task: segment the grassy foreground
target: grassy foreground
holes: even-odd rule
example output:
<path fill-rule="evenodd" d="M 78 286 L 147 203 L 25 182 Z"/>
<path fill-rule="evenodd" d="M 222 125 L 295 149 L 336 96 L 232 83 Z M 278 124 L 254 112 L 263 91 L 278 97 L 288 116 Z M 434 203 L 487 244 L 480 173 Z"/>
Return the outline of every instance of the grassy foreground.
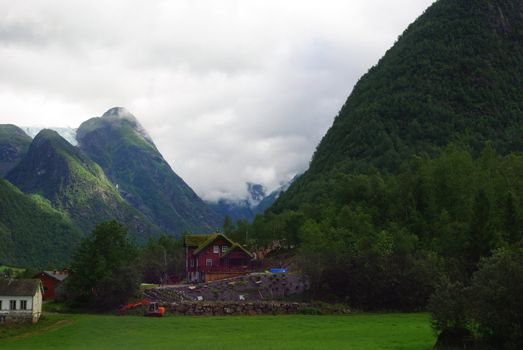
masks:
<path fill-rule="evenodd" d="M 324 349 L 370 350 L 381 349 L 430 350 L 435 340 L 426 314 L 362 314 L 347 316 L 300 316 L 218 317 L 173 317 L 157 318 L 86 315 L 48 315 L 41 324 L 7 332 L 0 332 L 0 349 L 51 349 L 55 350 L 68 349 L 129 349 L 200 349 L 204 350 L 219 349 Z"/>

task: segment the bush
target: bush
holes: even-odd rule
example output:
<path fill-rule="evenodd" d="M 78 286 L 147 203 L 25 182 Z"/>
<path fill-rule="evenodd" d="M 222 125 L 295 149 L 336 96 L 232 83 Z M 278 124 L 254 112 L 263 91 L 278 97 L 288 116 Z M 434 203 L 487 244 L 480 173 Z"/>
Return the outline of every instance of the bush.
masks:
<path fill-rule="evenodd" d="M 341 304 L 334 304 L 322 302 L 315 302 L 310 305 L 301 309 L 299 313 L 307 315 L 335 315 L 348 314 L 352 312 L 347 305 Z"/>
<path fill-rule="evenodd" d="M 99 224 L 91 234 L 83 240 L 73 257 L 71 275 L 66 281 L 66 293 L 69 299 L 79 305 L 101 310 L 115 309 L 128 301 L 139 288 L 140 276 L 137 259 L 138 255 L 137 248 L 129 241 L 126 229 L 116 221 Z"/>
<path fill-rule="evenodd" d="M 438 350 L 450 346 L 459 346 L 464 347 L 472 333 L 475 337 L 476 343 L 479 348 L 512 350 L 523 349 L 523 251 L 519 249 L 501 249 L 494 252 L 492 256 L 481 260 L 478 271 L 472 276 L 471 285 L 467 287 L 458 282 L 453 283 L 444 278 L 438 285 L 435 292 L 430 298 L 429 309 L 431 313 L 433 328 L 440 332 L 437 346 Z"/>
<path fill-rule="evenodd" d="M 490 344 L 501 345 L 503 349 L 523 349 L 523 250 L 507 250 L 503 249 L 495 252 L 493 256 L 482 260 L 478 271 L 473 276 L 469 294 L 467 310 L 471 318 L 477 325 L 477 330 L 483 341 Z"/>
<path fill-rule="evenodd" d="M 465 301 L 465 288 L 461 282 L 451 282 L 448 278 L 444 277 L 437 283 L 435 292 L 431 296 L 429 300 L 428 309 L 431 313 L 431 322 L 434 329 L 439 332 L 446 332 L 454 330 L 458 330 L 466 328 Z"/>

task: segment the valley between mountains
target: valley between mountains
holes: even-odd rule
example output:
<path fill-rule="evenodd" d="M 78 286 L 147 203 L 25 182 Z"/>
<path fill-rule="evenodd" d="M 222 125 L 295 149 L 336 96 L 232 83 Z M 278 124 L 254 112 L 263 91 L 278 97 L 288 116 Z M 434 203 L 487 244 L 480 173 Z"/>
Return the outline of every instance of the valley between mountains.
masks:
<path fill-rule="evenodd" d="M 97 224 L 114 219 L 124 223 L 135 241 L 143 243 L 162 234 L 178 236 L 185 232 L 205 233 L 219 231 L 226 216 L 239 220 L 250 221 L 274 202 L 281 190 L 266 195 L 264 186 L 248 183 L 249 197 L 242 201 L 219 200 L 215 203 L 206 203 L 178 176 L 164 159 L 151 138 L 135 116 L 124 108 L 116 107 L 110 109 L 100 117 L 90 119 L 81 124 L 77 130 L 62 128 L 56 130 L 46 129 L 24 128 L 35 135 L 33 139 L 21 128 L 14 125 L 0 125 L 0 192 L 0 204 L 5 209 L 0 212 L 0 237 L 5 243 L 0 250 L 0 261 L 12 265 L 46 266 L 66 263 L 80 238 L 92 231 Z M 48 245 L 44 252 L 39 252 L 39 247 Z M 27 255 L 27 249 L 36 253 Z"/>

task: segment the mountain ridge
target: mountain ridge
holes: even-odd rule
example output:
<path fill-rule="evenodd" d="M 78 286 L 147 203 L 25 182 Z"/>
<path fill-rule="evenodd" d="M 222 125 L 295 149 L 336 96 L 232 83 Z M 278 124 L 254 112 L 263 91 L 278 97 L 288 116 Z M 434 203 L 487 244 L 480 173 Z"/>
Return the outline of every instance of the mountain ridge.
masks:
<path fill-rule="evenodd" d="M 16 167 L 7 174 L 6 178 L 25 193 L 38 194 L 46 198 L 59 210 L 66 212 L 77 225 L 86 233 L 90 232 L 99 222 L 115 218 L 124 222 L 135 237 L 142 240 L 149 236 L 159 232 L 156 228 L 123 200 L 113 185 L 109 182 L 102 169 L 78 148 L 69 143 L 55 131 L 47 129 L 42 129 L 33 140 L 26 156 Z"/>
<path fill-rule="evenodd" d="M 245 198 L 236 200 L 223 198 L 219 199 L 216 201 L 207 201 L 208 205 L 221 215 L 224 220 L 227 216 L 232 220 L 233 224 L 239 220 L 245 220 L 250 223 L 259 214 L 263 214 L 291 184 L 292 180 L 289 182 L 281 185 L 267 194 L 264 186 L 260 184 L 247 183 L 247 195 Z"/>
<path fill-rule="evenodd" d="M 102 167 L 112 182 L 118 185 L 119 190 L 124 198 L 153 222 L 167 232 L 178 235 L 185 231 L 204 232 L 214 231 L 222 224 L 218 214 L 208 207 L 198 196 L 172 169 L 170 165 L 166 162 L 145 130 L 140 124 L 135 116 L 125 109 L 120 107 L 110 108 L 102 117 L 93 118 L 83 123 L 78 129 L 77 136 L 80 148 Z"/>
<path fill-rule="evenodd" d="M 19 163 L 28 151 L 32 139 L 20 128 L 11 124 L 0 124 L 0 177 L 4 176 Z"/>

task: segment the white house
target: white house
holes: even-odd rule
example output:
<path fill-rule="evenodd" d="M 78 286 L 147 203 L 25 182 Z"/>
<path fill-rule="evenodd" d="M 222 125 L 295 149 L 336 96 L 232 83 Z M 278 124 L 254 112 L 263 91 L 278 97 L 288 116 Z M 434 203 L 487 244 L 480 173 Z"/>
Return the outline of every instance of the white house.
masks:
<path fill-rule="evenodd" d="M 40 279 L 8 279 L 0 278 L 0 324 L 14 322 L 30 322 L 34 323 L 38 322 L 42 312 L 42 300 L 43 288 Z"/>

